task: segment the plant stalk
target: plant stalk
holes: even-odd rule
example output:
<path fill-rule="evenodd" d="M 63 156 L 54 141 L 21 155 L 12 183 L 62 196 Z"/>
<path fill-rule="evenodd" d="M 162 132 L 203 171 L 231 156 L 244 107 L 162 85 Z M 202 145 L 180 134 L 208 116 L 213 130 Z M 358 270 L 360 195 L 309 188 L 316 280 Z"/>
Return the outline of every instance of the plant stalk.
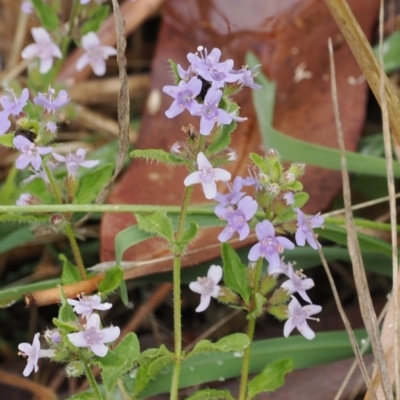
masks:
<path fill-rule="evenodd" d="M 93 389 L 96 400 L 104 400 L 104 399 L 99 390 L 98 386 L 96 382 L 93 374 L 90 368 L 87 364 L 84 363 L 85 374 L 87 378 L 89 383 L 92 388 Z"/>

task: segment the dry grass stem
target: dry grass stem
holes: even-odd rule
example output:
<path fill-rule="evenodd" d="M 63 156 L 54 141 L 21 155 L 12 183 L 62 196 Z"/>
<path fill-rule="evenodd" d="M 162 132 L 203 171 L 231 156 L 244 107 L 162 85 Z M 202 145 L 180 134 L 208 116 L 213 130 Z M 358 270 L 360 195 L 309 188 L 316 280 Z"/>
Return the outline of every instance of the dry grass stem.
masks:
<path fill-rule="evenodd" d="M 341 125 L 336 84 L 336 78 L 334 65 L 332 41 L 329 40 L 329 48 L 331 72 L 331 86 L 334 114 L 339 146 L 341 153 L 341 164 L 343 187 L 343 195 L 345 207 L 347 234 L 347 240 L 349 253 L 352 263 L 354 278 L 362 317 L 368 334 L 370 338 L 376 364 L 383 383 L 383 390 L 387 399 L 393 399 L 386 361 L 384 355 L 383 349 L 379 334 L 379 328 L 376 315 L 374 310 L 364 267 L 351 207 L 351 199 L 350 182 L 348 174 L 347 163 L 345 155 L 345 147 L 342 127 Z M 375 392 L 371 387 L 368 379 L 367 387 L 370 395 L 376 398 Z"/>
<path fill-rule="evenodd" d="M 381 105 L 380 74 L 380 68 L 379 63 L 375 56 L 371 47 L 360 26 L 356 20 L 346 0 L 324 0 L 332 15 L 336 21 L 343 35 L 363 73 L 377 100 Z M 400 102 L 387 77 L 385 76 L 384 81 L 385 91 L 387 100 L 389 115 L 390 125 L 394 139 L 400 146 L 400 113 L 397 112 L 400 108 Z"/>

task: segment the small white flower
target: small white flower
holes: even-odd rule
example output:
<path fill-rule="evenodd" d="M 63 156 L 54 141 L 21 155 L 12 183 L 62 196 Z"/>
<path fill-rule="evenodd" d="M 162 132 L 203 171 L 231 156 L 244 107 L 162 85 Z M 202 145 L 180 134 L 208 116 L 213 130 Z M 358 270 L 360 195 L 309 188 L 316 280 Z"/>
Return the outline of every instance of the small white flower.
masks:
<path fill-rule="evenodd" d="M 228 160 L 234 162 L 232 161 L 236 161 L 238 159 L 237 152 L 234 150 L 232 150 L 228 152 Z"/>
<path fill-rule="evenodd" d="M 106 65 L 105 61 L 109 56 L 113 56 L 117 54 L 116 49 L 110 46 L 102 46 L 98 37 L 94 32 L 90 32 L 82 37 L 82 46 L 85 52 L 78 60 L 76 66 L 77 70 L 80 71 L 87 65 L 90 64 L 93 70 L 96 75 L 101 76 L 105 74 L 106 69 Z"/>
<path fill-rule="evenodd" d="M 307 339 L 311 340 L 315 337 L 315 333 L 313 331 L 309 326 L 306 320 L 309 319 L 318 321 L 320 319 L 309 317 L 322 311 L 322 307 L 318 305 L 312 305 L 312 304 L 302 307 L 296 298 L 292 297 L 292 301 L 289 303 L 288 308 L 289 318 L 286 322 L 284 326 L 284 336 L 288 337 L 294 328 L 297 328 L 300 333 Z"/>
<path fill-rule="evenodd" d="M 61 163 L 65 163 L 68 171 L 69 176 L 74 177 L 76 176 L 79 166 L 86 168 L 92 168 L 98 164 L 100 160 L 89 160 L 85 161 L 86 153 L 85 149 L 79 148 L 75 154 L 69 153 L 65 156 L 55 153 L 52 154 L 56 160 Z"/>
<path fill-rule="evenodd" d="M 85 331 L 81 332 L 73 333 L 67 335 L 69 340 L 75 347 L 82 348 L 90 348 L 92 352 L 96 355 L 100 357 L 104 357 L 108 351 L 108 347 L 103 344 L 108 343 L 114 341 L 119 337 L 120 333 L 120 328 L 112 326 L 104 329 L 100 329 L 100 317 L 96 314 L 92 314 L 89 318 L 85 327 Z"/>
<path fill-rule="evenodd" d="M 294 194 L 291 192 L 286 192 L 283 196 L 284 201 L 285 199 L 286 205 L 293 205 L 295 201 L 294 200 Z"/>
<path fill-rule="evenodd" d="M 77 300 L 71 299 L 67 299 L 67 301 L 70 305 L 74 306 L 74 311 L 76 314 L 80 314 L 88 319 L 90 317 L 94 310 L 107 310 L 112 307 L 112 303 L 101 303 L 101 297 L 98 295 L 91 296 L 83 296 Z"/>
<path fill-rule="evenodd" d="M 222 277 L 223 271 L 221 267 L 216 265 L 212 265 L 209 269 L 206 277 L 199 277 L 196 281 L 189 283 L 189 288 L 196 293 L 201 294 L 200 304 L 195 311 L 200 312 L 204 311 L 209 305 L 212 297 L 217 298 L 220 288 L 218 284 Z"/>
<path fill-rule="evenodd" d="M 18 199 L 17 198 L 16 205 L 22 206 L 26 206 L 30 205 L 33 199 L 33 196 L 30 194 L 22 193 Z"/>
<path fill-rule="evenodd" d="M 185 186 L 189 186 L 201 182 L 206 199 L 214 199 L 217 193 L 216 181 L 228 181 L 232 178 L 230 172 L 220 168 L 213 168 L 211 164 L 201 151 L 197 156 L 198 171 L 193 172 L 185 178 L 184 183 Z"/>
<path fill-rule="evenodd" d="M 53 58 L 56 57 L 62 59 L 62 54 L 60 48 L 53 42 L 49 34 L 44 28 L 39 27 L 37 28 L 32 28 L 31 32 L 34 39 L 36 43 L 31 44 L 27 46 L 22 50 L 21 57 L 24 59 L 31 59 L 35 57 L 40 58 L 40 72 L 44 74 L 50 70 L 53 64 Z"/>

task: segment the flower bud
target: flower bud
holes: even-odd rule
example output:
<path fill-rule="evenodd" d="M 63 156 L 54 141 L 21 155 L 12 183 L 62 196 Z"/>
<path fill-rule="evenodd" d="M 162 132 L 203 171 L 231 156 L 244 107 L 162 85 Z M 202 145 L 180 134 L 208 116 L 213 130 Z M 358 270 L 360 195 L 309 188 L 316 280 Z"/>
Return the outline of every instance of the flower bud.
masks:
<path fill-rule="evenodd" d="M 305 164 L 297 163 L 292 163 L 287 172 L 288 173 L 292 174 L 296 179 L 300 178 L 304 173 L 305 171 Z"/>
<path fill-rule="evenodd" d="M 288 319 L 288 306 L 286 305 L 281 305 L 277 306 L 272 306 L 268 308 L 267 312 L 275 317 L 280 320 L 284 320 Z"/>
<path fill-rule="evenodd" d="M 237 294 L 227 287 L 221 286 L 220 287 L 220 288 L 217 299 L 222 302 L 228 304 L 233 304 L 238 305 L 240 302 L 240 298 Z"/>
<path fill-rule="evenodd" d="M 269 303 L 274 306 L 286 303 L 290 300 L 290 294 L 286 289 L 280 288 L 276 290 L 275 290 L 273 294 L 269 300 Z"/>
<path fill-rule="evenodd" d="M 259 292 L 263 295 L 265 296 L 266 295 L 276 286 L 277 281 L 277 277 L 275 275 L 271 275 L 267 274 L 261 280 Z"/>
<path fill-rule="evenodd" d="M 79 377 L 83 375 L 85 370 L 84 369 L 84 364 L 80 361 L 73 361 L 73 362 L 68 363 L 65 369 L 68 378 L 77 377 Z"/>

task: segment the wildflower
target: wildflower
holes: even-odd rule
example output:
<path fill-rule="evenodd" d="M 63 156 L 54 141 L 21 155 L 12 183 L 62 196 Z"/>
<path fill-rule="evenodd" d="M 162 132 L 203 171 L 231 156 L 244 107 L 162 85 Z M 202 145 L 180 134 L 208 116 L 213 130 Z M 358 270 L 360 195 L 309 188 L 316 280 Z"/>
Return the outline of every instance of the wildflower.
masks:
<path fill-rule="evenodd" d="M 32 200 L 34 199 L 32 195 L 31 194 L 23 193 L 23 195 L 22 193 L 16 202 L 16 205 L 23 206 L 28 206 L 32 204 Z"/>
<path fill-rule="evenodd" d="M 68 93 L 64 90 L 60 90 L 58 94 L 54 100 L 53 97 L 55 93 L 54 89 L 50 87 L 47 94 L 42 93 L 38 93 L 38 96 L 33 99 L 33 102 L 37 105 L 44 107 L 47 112 L 53 112 L 57 110 L 67 104 L 70 100 Z"/>
<path fill-rule="evenodd" d="M 291 205 L 293 205 L 295 201 L 294 200 L 294 194 L 291 192 L 286 192 L 283 196 L 283 198 L 288 206 Z"/>
<path fill-rule="evenodd" d="M 46 130 L 53 134 L 57 131 L 57 127 L 56 123 L 52 121 L 48 121 L 46 124 Z"/>
<path fill-rule="evenodd" d="M 21 57 L 24 59 L 30 59 L 36 57 L 40 58 L 40 72 L 44 74 L 48 72 L 51 68 L 53 64 L 53 58 L 56 57 L 62 59 L 62 54 L 60 48 L 53 42 L 49 34 L 44 28 L 39 27 L 37 28 L 32 28 L 31 31 L 33 37 L 36 43 L 31 44 L 27 46 L 22 50 Z"/>
<path fill-rule="evenodd" d="M 218 108 L 219 103 L 222 97 L 222 91 L 214 88 L 210 88 L 207 93 L 204 99 L 204 104 L 198 104 L 198 107 L 195 111 L 195 115 L 201 116 L 200 125 L 200 133 L 203 135 L 208 136 L 211 132 L 214 127 L 215 123 L 226 125 L 231 123 L 234 116 L 222 109 Z"/>
<path fill-rule="evenodd" d="M 80 71 L 87 65 L 90 64 L 92 68 L 95 75 L 101 76 L 105 74 L 106 69 L 106 65 L 105 61 L 109 56 L 113 56 L 117 54 L 116 49 L 110 46 L 102 46 L 98 37 L 94 32 L 90 32 L 82 37 L 82 46 L 85 52 L 78 60 L 76 66 L 77 70 Z"/>
<path fill-rule="evenodd" d="M 255 186 L 256 190 L 261 190 L 263 186 L 262 185 L 260 181 L 257 177 L 255 173 L 249 170 L 248 169 L 249 175 L 249 176 L 245 178 L 242 178 L 243 187 L 244 186 Z"/>
<path fill-rule="evenodd" d="M 33 340 L 32 345 L 28 343 L 23 343 L 19 344 L 18 349 L 20 350 L 19 355 L 27 357 L 27 364 L 23 372 L 24 377 L 31 375 L 29 374 L 34 370 L 36 373 L 38 370 L 38 359 L 44 357 L 51 357 L 55 353 L 51 350 L 42 350 L 40 347 L 40 343 L 39 339 L 40 333 L 36 333 Z"/>
<path fill-rule="evenodd" d="M 47 184 L 49 183 L 49 179 L 45 170 L 41 169 L 40 170 L 33 172 L 33 174 L 27 178 L 22 181 L 25 184 L 27 184 L 38 178 L 43 179 L 43 181 Z M 54 163 L 48 160 L 47 165 L 52 172 L 56 167 L 57 167 L 58 163 Z"/>
<path fill-rule="evenodd" d="M 195 281 L 190 283 L 189 287 L 192 291 L 201 295 L 200 302 L 199 306 L 194 310 L 197 312 L 201 312 L 205 310 L 209 305 L 212 297 L 217 299 L 220 289 L 218 284 L 222 278 L 223 271 L 221 267 L 217 265 L 211 265 L 209 269 L 206 277 L 200 277 Z"/>
<path fill-rule="evenodd" d="M 17 116 L 21 113 L 23 109 L 26 105 L 29 97 L 29 91 L 26 87 L 22 91 L 20 98 L 16 97 L 13 91 L 10 90 L 9 92 L 13 98 L 10 102 L 10 96 L 2 96 L 0 99 L 0 103 L 4 109 L 3 111 L 5 114 Z"/>
<path fill-rule="evenodd" d="M 280 254 L 286 249 L 294 249 L 294 244 L 290 241 L 284 237 L 279 236 L 275 238 L 275 230 L 271 222 L 265 219 L 264 221 L 256 225 L 256 234 L 259 240 L 259 243 L 255 244 L 250 250 L 248 257 L 250 261 L 255 262 L 261 257 L 265 257 L 272 266 L 271 268 L 274 268 L 280 265 Z"/>
<path fill-rule="evenodd" d="M 70 153 L 65 156 L 60 155 L 56 153 L 52 154 L 56 160 L 60 162 L 64 162 L 68 171 L 69 176 L 75 177 L 79 166 L 87 168 L 92 168 L 100 162 L 96 160 L 85 161 L 86 150 L 82 149 L 78 149 L 75 154 Z"/>
<path fill-rule="evenodd" d="M 74 307 L 73 309 L 76 314 L 79 314 L 88 319 L 93 312 L 93 310 L 107 310 L 112 307 L 112 303 L 101 303 L 101 297 L 98 295 L 94 295 L 92 296 L 83 296 L 78 299 L 80 300 L 68 299 L 67 298 L 67 302 Z"/>
<path fill-rule="evenodd" d="M 170 152 L 176 154 L 180 154 L 181 152 L 182 146 L 180 142 L 175 142 L 170 148 Z"/>
<path fill-rule="evenodd" d="M 244 196 L 238 203 L 236 208 L 229 206 L 222 215 L 218 215 L 223 219 L 227 220 L 228 224 L 223 231 L 219 234 L 218 238 L 221 242 L 225 242 L 231 238 L 235 232 L 238 232 L 240 240 L 244 239 L 249 235 L 250 231 L 249 226 L 247 222 L 254 216 L 257 210 L 258 206 L 257 202 L 249 196 Z"/>
<path fill-rule="evenodd" d="M 0 135 L 2 135 L 8 131 L 11 125 L 11 123 L 8 118 L 10 114 L 5 111 L 1 111 L 0 114 Z"/>
<path fill-rule="evenodd" d="M 225 212 L 225 207 L 229 205 L 236 205 L 245 194 L 246 193 L 241 191 L 243 184 L 243 179 L 238 176 L 234 179 L 232 187 L 228 184 L 227 184 L 229 191 L 228 193 L 224 194 L 218 192 L 213 200 L 218 201 L 216 202 L 221 203 L 215 207 L 215 213 L 219 216 Z"/>
<path fill-rule="evenodd" d="M 19 156 L 16 161 L 16 169 L 25 169 L 31 163 L 33 167 L 36 171 L 40 168 L 42 162 L 41 155 L 45 155 L 51 153 L 54 149 L 51 147 L 39 147 L 34 144 L 24 137 L 19 135 L 13 139 L 14 147 L 22 153 Z"/>
<path fill-rule="evenodd" d="M 193 172 L 185 178 L 184 183 L 185 186 L 189 186 L 201 182 L 206 199 L 212 199 L 216 196 L 217 192 L 216 181 L 229 181 L 231 178 L 231 174 L 227 171 L 223 169 L 219 168 L 213 168 L 211 164 L 201 151 L 197 156 L 198 171 Z"/>
<path fill-rule="evenodd" d="M 221 49 L 215 48 L 208 54 L 207 50 L 200 46 L 196 49 L 199 51 L 194 54 L 190 52 L 187 56 L 188 61 L 190 62 L 193 69 L 197 72 L 201 69 L 213 69 L 216 63 L 218 63 L 221 55 Z"/>
<path fill-rule="evenodd" d="M 211 67 L 203 66 L 198 67 L 197 70 L 198 74 L 204 79 L 212 83 L 212 88 L 217 89 L 224 87 L 225 83 L 229 83 L 238 81 L 241 77 L 241 73 L 233 73 L 234 60 L 228 60 L 220 63 L 213 63 Z"/>
<path fill-rule="evenodd" d="M 47 330 L 45 331 L 44 336 L 49 345 L 56 345 L 62 342 L 62 337 L 60 333 L 57 329 L 53 329 L 51 330 Z"/>
<path fill-rule="evenodd" d="M 315 334 L 309 326 L 306 320 L 308 319 L 313 320 L 319 321 L 320 319 L 309 317 L 322 311 L 322 307 L 318 305 L 309 305 L 302 307 L 296 298 L 292 297 L 292 299 L 288 306 L 288 311 L 289 317 L 284 326 L 284 336 L 288 337 L 295 327 L 306 339 L 312 340 L 315 336 Z"/>
<path fill-rule="evenodd" d="M 298 246 L 304 246 L 306 241 L 315 250 L 321 247 L 320 243 L 314 238 L 313 228 L 321 228 L 324 222 L 324 218 L 320 216 L 320 213 L 314 216 L 306 216 L 300 209 L 296 208 L 295 210 L 297 214 L 297 224 L 298 228 L 295 235 L 296 242 Z"/>
<path fill-rule="evenodd" d="M 261 66 L 261 64 L 255 66 L 251 71 L 247 67 L 242 69 L 238 71 L 232 71 L 235 73 L 241 74 L 240 79 L 239 77 L 238 83 L 242 85 L 243 86 L 247 86 L 251 88 L 252 89 L 261 89 L 262 87 L 261 85 L 254 83 L 254 77 L 255 77 L 257 73 L 255 75 L 253 72 L 255 69 Z"/>
<path fill-rule="evenodd" d="M 67 337 L 74 346 L 80 348 L 89 348 L 96 356 L 103 357 L 108 353 L 108 347 L 103 344 L 108 343 L 113 341 L 119 337 L 121 328 L 112 326 L 104 329 L 100 329 L 100 317 L 96 314 L 92 314 L 88 319 L 84 331 L 75 333 L 68 334 Z"/>
<path fill-rule="evenodd" d="M 175 99 L 172 103 L 170 108 L 166 112 L 165 110 L 165 115 L 169 118 L 173 118 L 184 111 L 186 109 L 193 115 L 198 104 L 195 99 L 199 94 L 201 90 L 201 80 L 194 76 L 187 84 L 184 80 L 179 82 L 178 86 L 170 86 L 168 85 L 163 87 L 163 92 L 169 96 L 173 97 Z"/>
<path fill-rule="evenodd" d="M 23 13 L 28 15 L 33 13 L 34 12 L 34 8 L 33 5 L 30 0 L 24 0 L 21 4 L 21 10 Z"/>
<path fill-rule="evenodd" d="M 314 286 L 314 282 L 311 278 L 307 278 L 299 271 L 294 271 L 293 267 L 289 264 L 288 268 L 288 272 L 287 276 L 290 279 L 282 283 L 281 287 L 287 290 L 290 294 L 297 293 L 306 301 L 311 304 L 312 302 L 305 291 L 308 290 Z"/>
<path fill-rule="evenodd" d="M 288 276 L 289 272 L 289 268 L 293 267 L 292 266 L 291 262 L 286 264 L 283 259 L 280 259 L 280 263 L 279 266 L 274 265 L 273 267 L 271 264 L 268 267 L 268 275 L 283 274 L 287 276 Z"/>

